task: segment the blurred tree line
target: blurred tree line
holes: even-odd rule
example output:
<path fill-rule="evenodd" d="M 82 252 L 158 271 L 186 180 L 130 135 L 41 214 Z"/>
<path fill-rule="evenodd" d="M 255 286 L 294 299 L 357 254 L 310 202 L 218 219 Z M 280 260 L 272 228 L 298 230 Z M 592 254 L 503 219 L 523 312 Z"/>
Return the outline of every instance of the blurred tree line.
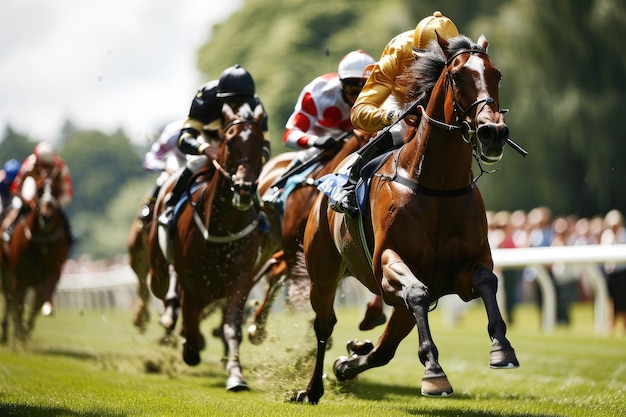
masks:
<path fill-rule="evenodd" d="M 555 214 L 574 214 L 591 217 L 616 207 L 626 213 L 626 195 L 621 187 L 626 181 L 626 143 L 619 130 L 621 99 L 626 91 L 626 48 L 622 45 L 626 35 L 626 4 L 620 0 L 506 0 L 495 3 L 487 0 L 448 2 L 401 0 L 366 2 L 358 0 L 340 0 L 312 2 L 307 0 L 245 0 L 244 6 L 227 21 L 213 28 L 211 37 L 198 53 L 198 68 L 207 80 L 217 78 L 225 67 L 239 62 L 254 75 L 258 93 L 269 113 L 273 155 L 286 151 L 282 143 L 283 127 L 303 86 L 319 74 L 334 71 L 343 54 L 361 48 L 377 59 L 390 38 L 398 33 L 414 28 L 420 19 L 439 9 L 456 23 L 460 31 L 476 40 L 481 33 L 487 35 L 491 60 L 504 73 L 500 94 L 501 107 L 510 109 L 506 119 L 513 139 L 528 150 L 530 155 L 524 159 L 508 148 L 494 175 L 483 175 L 478 182 L 489 210 L 529 209 L 542 205 L 550 207 Z M 57 147 L 70 168 L 74 180 L 75 198 L 68 210 L 80 242 L 73 255 L 88 253 L 95 257 L 107 257 L 124 252 L 128 228 L 143 196 L 151 185 L 155 175 L 141 171 L 141 158 L 146 149 L 138 148 L 121 130 L 109 136 L 96 131 L 81 131 L 67 121 Z M 23 159 L 32 151 L 38 139 L 24 136 L 7 126 L 0 144 L 0 161 L 12 158 Z"/>

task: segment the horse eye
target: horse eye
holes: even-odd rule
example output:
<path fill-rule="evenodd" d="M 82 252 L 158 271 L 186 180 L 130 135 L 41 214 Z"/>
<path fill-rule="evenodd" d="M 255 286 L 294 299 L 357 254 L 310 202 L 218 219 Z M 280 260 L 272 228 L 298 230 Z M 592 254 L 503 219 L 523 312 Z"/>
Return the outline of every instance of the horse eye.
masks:
<path fill-rule="evenodd" d="M 455 84 L 459 85 L 462 84 L 461 76 L 460 75 L 458 71 L 456 71 L 452 73 L 452 78 Z"/>

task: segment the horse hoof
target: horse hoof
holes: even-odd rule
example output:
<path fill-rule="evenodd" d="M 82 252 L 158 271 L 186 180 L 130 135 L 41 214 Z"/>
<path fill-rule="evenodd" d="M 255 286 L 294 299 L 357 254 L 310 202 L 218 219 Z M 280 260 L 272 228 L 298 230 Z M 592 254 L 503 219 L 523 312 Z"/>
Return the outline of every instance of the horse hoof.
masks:
<path fill-rule="evenodd" d="M 352 340 L 348 342 L 346 346 L 349 356 L 356 355 L 367 355 L 373 350 L 374 346 L 372 342 L 368 338 L 362 342 L 356 340 Z"/>
<path fill-rule="evenodd" d="M 333 365 L 333 371 L 338 381 L 343 382 L 354 378 L 357 376 L 353 371 L 351 376 L 347 372 L 351 370 L 350 365 L 350 358 L 343 356 L 339 356 L 335 361 Z"/>
<path fill-rule="evenodd" d="M 242 379 L 239 377 L 229 377 L 226 383 L 226 387 L 227 391 L 232 392 L 249 391 L 250 389 L 246 382 Z"/>
<path fill-rule="evenodd" d="M 513 369 L 519 367 L 519 363 L 516 357 L 514 350 L 500 350 L 498 351 L 492 351 L 490 354 L 490 358 L 489 367 L 495 369 Z"/>
<path fill-rule="evenodd" d="M 316 405 L 317 404 L 319 400 L 317 401 L 312 400 L 309 396 L 308 392 L 305 390 L 301 391 L 299 391 L 295 396 L 290 399 L 291 402 L 299 403 Z"/>
<path fill-rule="evenodd" d="M 363 331 L 373 329 L 378 326 L 382 325 L 386 323 L 387 318 L 385 314 L 381 312 L 381 314 L 377 315 L 370 315 L 368 310 L 366 316 L 359 325 L 359 329 Z"/>
<path fill-rule="evenodd" d="M 190 366 L 195 366 L 199 364 L 200 362 L 200 357 L 198 349 L 190 347 L 186 342 L 183 347 L 183 359 L 186 364 Z"/>
<path fill-rule="evenodd" d="M 41 312 L 43 316 L 49 316 L 53 314 L 54 310 L 53 305 L 49 302 L 45 302 L 42 307 Z"/>
<path fill-rule="evenodd" d="M 259 345 L 265 340 L 266 336 L 266 331 L 255 324 L 253 324 L 249 326 L 248 331 L 248 337 L 251 343 L 255 345 Z"/>
<path fill-rule="evenodd" d="M 422 381 L 421 393 L 423 396 L 439 398 L 449 396 L 453 394 L 453 390 L 446 376 L 442 376 L 430 378 L 423 378 Z"/>

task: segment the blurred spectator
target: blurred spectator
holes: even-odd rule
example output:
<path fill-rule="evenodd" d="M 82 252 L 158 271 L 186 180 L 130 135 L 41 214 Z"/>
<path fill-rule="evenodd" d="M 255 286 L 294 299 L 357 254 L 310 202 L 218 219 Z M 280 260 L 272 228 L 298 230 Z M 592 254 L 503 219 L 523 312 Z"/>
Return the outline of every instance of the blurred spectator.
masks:
<path fill-rule="evenodd" d="M 564 325 L 569 325 L 571 321 L 570 314 L 572 304 L 578 299 L 578 286 L 579 270 L 575 265 L 559 262 L 552 265 L 550 270 L 554 285 L 557 299 L 556 315 L 557 323 Z M 572 232 L 568 219 L 564 217 L 557 217 L 552 224 L 552 235 L 551 246 L 568 246 L 572 240 Z"/>
<path fill-rule="evenodd" d="M 618 319 L 621 318 L 626 333 L 626 264 L 620 263 L 606 263 L 605 267 L 608 283 L 608 290 L 612 305 L 611 313 L 609 321 L 609 332 L 613 332 Z M 615 244 L 626 244 L 626 230 L 624 226 L 624 219 L 622 213 L 618 210 L 611 210 L 606 215 L 604 219 L 605 228 L 601 235 L 600 243 L 604 245 Z"/>
<path fill-rule="evenodd" d="M 514 216 L 507 211 L 500 211 L 493 215 L 492 219 L 494 230 L 492 237 L 493 240 L 492 247 L 510 249 L 518 247 L 515 241 L 516 230 L 514 226 Z M 516 305 L 519 301 L 520 288 L 523 269 L 519 268 L 506 268 L 500 271 L 503 282 L 505 293 L 505 316 L 508 324 L 514 324 L 514 319 L 513 311 Z M 519 224 L 520 217 L 525 217 L 524 212 L 516 212 L 515 221 Z"/>

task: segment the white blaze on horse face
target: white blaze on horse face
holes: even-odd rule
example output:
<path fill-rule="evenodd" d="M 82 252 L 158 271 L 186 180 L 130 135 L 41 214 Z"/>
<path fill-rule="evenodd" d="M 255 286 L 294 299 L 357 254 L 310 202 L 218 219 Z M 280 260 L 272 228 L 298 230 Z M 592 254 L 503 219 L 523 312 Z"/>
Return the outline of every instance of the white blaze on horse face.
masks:
<path fill-rule="evenodd" d="M 476 55 L 470 55 L 470 57 L 465 64 L 465 67 L 471 70 L 477 74 L 475 83 L 478 91 L 487 91 L 487 84 L 485 78 L 485 64 L 483 59 Z"/>

